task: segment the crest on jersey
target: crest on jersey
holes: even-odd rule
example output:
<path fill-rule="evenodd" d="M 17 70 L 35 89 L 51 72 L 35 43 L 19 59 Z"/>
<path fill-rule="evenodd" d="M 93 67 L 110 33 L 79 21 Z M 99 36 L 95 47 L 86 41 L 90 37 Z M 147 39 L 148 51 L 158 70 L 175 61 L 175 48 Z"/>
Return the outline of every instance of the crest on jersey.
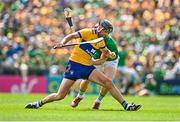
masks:
<path fill-rule="evenodd" d="M 69 72 L 71 68 L 71 64 L 69 64 L 66 66 L 66 70 L 64 71 Z"/>

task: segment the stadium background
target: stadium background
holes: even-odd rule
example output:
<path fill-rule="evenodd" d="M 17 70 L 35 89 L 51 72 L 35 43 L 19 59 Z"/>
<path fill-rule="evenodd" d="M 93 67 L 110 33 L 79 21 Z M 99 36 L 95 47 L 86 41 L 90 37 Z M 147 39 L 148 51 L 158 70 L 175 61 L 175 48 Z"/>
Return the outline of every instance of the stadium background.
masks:
<path fill-rule="evenodd" d="M 180 37 L 179 22 L 180 16 L 180 4 L 179 0 L 106 0 L 102 1 L 94 0 L 16 0 L 0 0 L 0 81 L 0 92 L 27 93 L 48 93 L 56 91 L 60 83 L 65 66 L 72 48 L 65 48 L 57 50 L 51 49 L 52 44 L 60 40 L 70 32 L 69 26 L 66 21 L 63 13 L 64 7 L 71 7 L 73 14 L 73 20 L 76 31 L 77 30 L 87 27 L 92 27 L 101 19 L 109 19 L 114 26 L 114 31 L 111 35 L 117 42 L 120 52 L 121 61 L 119 63 L 119 67 L 127 67 L 127 74 L 120 73 L 118 72 L 114 82 L 118 84 L 121 81 L 123 94 L 138 95 L 174 94 L 180 94 Z M 91 82 L 88 93 L 96 94 L 98 87 Z M 126 88 L 124 87 L 127 81 L 134 84 L 125 92 Z"/>

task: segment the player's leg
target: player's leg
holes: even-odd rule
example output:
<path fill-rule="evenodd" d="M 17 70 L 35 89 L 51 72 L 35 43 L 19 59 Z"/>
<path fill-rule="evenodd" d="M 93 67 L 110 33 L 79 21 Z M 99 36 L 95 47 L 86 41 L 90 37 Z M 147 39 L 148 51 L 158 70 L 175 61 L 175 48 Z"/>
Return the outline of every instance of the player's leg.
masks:
<path fill-rule="evenodd" d="M 43 103 L 47 103 L 50 102 L 64 99 L 67 94 L 68 94 L 71 87 L 74 83 L 75 81 L 68 79 L 64 78 L 62 81 L 62 82 L 59 88 L 57 93 L 54 93 L 49 95 L 43 99 Z"/>
<path fill-rule="evenodd" d="M 112 82 L 116 73 L 116 65 L 114 65 L 110 63 L 109 64 L 108 66 L 108 62 L 104 67 L 104 73 Z M 101 87 L 100 92 L 98 97 L 95 101 L 93 107 L 93 109 L 99 109 L 99 108 L 101 101 L 107 93 L 108 91 L 109 90 L 104 87 Z"/>
<path fill-rule="evenodd" d="M 74 97 L 76 97 L 79 92 L 79 87 L 82 80 L 80 79 L 76 80 L 76 81 L 72 86 L 70 90 L 70 95 Z"/>
<path fill-rule="evenodd" d="M 86 90 L 88 86 L 89 82 L 88 80 L 82 80 L 80 84 L 80 87 L 79 92 L 75 99 L 71 102 L 71 106 L 73 107 L 77 107 L 79 103 L 83 98 Z"/>
<path fill-rule="evenodd" d="M 88 85 L 90 81 L 86 80 L 82 80 L 81 85 L 80 83 L 80 88 L 78 96 L 83 97 L 84 94 L 88 87 Z"/>
<path fill-rule="evenodd" d="M 59 88 L 57 93 L 53 93 L 47 96 L 42 100 L 37 101 L 33 103 L 30 103 L 25 106 L 25 108 L 38 108 L 47 103 L 60 100 L 64 99 L 68 92 L 69 92 L 70 88 L 73 84 L 75 81 L 64 78 L 62 81 L 62 82 Z"/>
<path fill-rule="evenodd" d="M 101 72 L 96 69 L 94 70 L 93 70 L 89 77 L 89 80 L 92 81 L 93 81 L 107 88 L 108 90 L 115 99 L 123 106 L 125 110 L 138 110 L 141 106 L 142 105 L 137 105 L 135 104 L 129 105 L 124 99 L 122 95 L 119 90 L 115 87 L 111 80 L 108 78 Z"/>
<path fill-rule="evenodd" d="M 77 107 L 80 102 L 83 98 L 86 90 L 90 81 L 86 80 L 82 80 L 80 86 L 79 92 L 75 99 L 71 102 L 71 106 L 73 107 Z M 101 70 L 103 69 L 103 65 L 98 65 L 97 64 L 96 69 Z"/>

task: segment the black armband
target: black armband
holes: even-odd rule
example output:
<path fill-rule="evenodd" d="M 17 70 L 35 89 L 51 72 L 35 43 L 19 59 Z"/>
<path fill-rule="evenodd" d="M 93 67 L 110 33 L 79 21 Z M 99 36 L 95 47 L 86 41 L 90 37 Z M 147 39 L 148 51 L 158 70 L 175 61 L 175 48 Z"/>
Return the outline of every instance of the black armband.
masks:
<path fill-rule="evenodd" d="M 71 17 L 67 17 L 66 19 L 70 27 L 74 26 L 73 25 Z"/>

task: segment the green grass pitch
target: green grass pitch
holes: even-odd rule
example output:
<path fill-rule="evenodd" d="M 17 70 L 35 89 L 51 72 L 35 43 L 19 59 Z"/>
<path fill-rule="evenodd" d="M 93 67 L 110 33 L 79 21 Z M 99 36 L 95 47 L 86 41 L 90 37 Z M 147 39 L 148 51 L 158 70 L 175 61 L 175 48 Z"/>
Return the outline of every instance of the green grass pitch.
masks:
<path fill-rule="evenodd" d="M 124 111 L 120 104 L 117 102 L 109 95 L 104 98 L 101 105 L 100 110 L 93 110 L 91 109 L 93 102 L 96 97 L 97 96 L 87 95 L 77 108 L 71 108 L 70 104 L 74 97 L 68 96 L 63 100 L 44 105 L 42 108 L 38 109 L 28 110 L 30 109 L 24 109 L 24 107 L 28 102 L 32 102 L 40 99 L 46 96 L 45 94 L 0 94 L 0 121 L 180 121 L 180 96 L 164 96 L 146 97 L 142 97 L 126 96 L 125 99 L 129 102 L 133 102 L 142 104 L 144 106 L 138 111 Z"/>

